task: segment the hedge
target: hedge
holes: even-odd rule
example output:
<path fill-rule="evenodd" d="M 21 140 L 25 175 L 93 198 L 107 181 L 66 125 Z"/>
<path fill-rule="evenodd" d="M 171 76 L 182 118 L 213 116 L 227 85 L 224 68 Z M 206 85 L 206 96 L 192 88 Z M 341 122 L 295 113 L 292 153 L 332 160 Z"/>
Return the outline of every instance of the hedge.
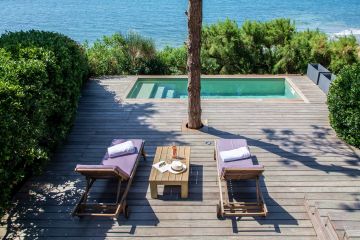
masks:
<path fill-rule="evenodd" d="M 330 123 L 338 135 L 348 143 L 357 147 L 360 147 L 360 64 L 354 64 L 354 65 L 343 68 L 332 83 L 329 90 L 327 101 L 330 114 Z"/>
<path fill-rule="evenodd" d="M 15 188 L 29 175 L 40 172 L 44 164 L 48 161 L 56 147 L 66 136 L 74 119 L 82 85 L 88 77 L 88 64 L 84 49 L 68 37 L 57 33 L 31 30 L 26 32 L 9 32 L 0 36 L 0 164 L 0 184 L 2 188 L 0 196 L 0 214 L 3 213 Z"/>
<path fill-rule="evenodd" d="M 294 23 L 288 19 L 275 19 L 267 22 L 247 21 L 240 26 L 234 21 L 228 19 L 214 24 L 204 26 L 202 32 L 202 49 L 201 54 L 202 74 L 273 74 L 296 73 L 306 73 L 307 64 L 313 62 L 320 63 L 335 73 L 347 65 L 359 62 L 359 46 L 354 36 L 344 36 L 330 39 L 326 34 L 318 30 L 297 31 Z M 166 47 L 157 51 L 152 40 L 136 34 L 131 37 L 117 33 L 112 36 L 107 36 L 100 40 L 96 41 L 94 45 L 86 45 L 87 52 L 91 66 L 91 72 L 93 76 L 115 74 L 186 74 L 186 66 L 187 52 L 185 46 L 173 47 Z"/>

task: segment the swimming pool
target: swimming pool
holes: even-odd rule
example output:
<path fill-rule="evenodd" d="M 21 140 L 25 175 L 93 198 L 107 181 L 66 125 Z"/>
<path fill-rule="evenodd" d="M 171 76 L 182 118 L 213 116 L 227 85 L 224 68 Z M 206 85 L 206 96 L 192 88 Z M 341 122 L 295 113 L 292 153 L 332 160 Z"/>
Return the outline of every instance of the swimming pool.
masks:
<path fill-rule="evenodd" d="M 250 98 L 260 99 L 264 98 L 287 99 L 296 99 L 300 97 L 295 90 L 285 78 L 202 78 L 201 83 L 201 99 L 233 99 Z M 187 78 L 139 78 L 134 85 L 127 96 L 127 98 L 134 99 L 185 99 L 188 97 L 187 92 Z"/>

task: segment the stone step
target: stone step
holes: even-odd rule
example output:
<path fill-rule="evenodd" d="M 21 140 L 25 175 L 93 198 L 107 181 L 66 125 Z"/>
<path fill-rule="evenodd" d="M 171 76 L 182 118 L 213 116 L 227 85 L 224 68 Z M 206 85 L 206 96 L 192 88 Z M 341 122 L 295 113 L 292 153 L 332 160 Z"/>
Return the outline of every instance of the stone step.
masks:
<path fill-rule="evenodd" d="M 152 92 L 155 84 L 153 83 L 143 83 L 143 85 L 142 85 L 140 90 L 137 96 L 137 98 L 142 98 L 147 99 L 145 98 L 150 98 Z"/>
<path fill-rule="evenodd" d="M 163 96 L 165 89 L 165 87 L 161 86 L 157 88 L 154 98 L 157 99 L 161 99 Z"/>
<path fill-rule="evenodd" d="M 166 98 L 173 98 L 174 96 L 174 92 L 175 94 L 174 90 L 168 89 L 170 90 L 167 90 L 166 94 Z"/>

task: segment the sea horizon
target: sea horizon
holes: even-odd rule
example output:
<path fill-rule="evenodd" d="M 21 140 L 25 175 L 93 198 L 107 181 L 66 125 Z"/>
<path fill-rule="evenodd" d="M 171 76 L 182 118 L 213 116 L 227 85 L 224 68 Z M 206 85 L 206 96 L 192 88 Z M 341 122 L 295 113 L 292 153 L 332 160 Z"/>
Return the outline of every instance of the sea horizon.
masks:
<path fill-rule="evenodd" d="M 105 35 L 109 35 L 119 32 L 125 34 L 131 31 L 137 32 L 144 36 L 152 38 L 159 49 L 165 46 L 181 46 L 187 38 L 187 21 L 184 13 L 187 8 L 188 0 L 150 0 L 146 1 L 136 0 L 108 0 L 104 1 L 94 0 L 83 1 L 65 0 L 60 2 L 53 0 L 25 0 L 21 1 L 3 0 L 0 3 L 0 34 L 10 31 L 16 31 L 33 29 L 60 32 L 81 43 L 87 41 L 91 43 Z M 288 18 L 294 21 L 298 30 L 318 29 L 333 37 L 353 34 L 360 41 L 360 5 L 357 0 L 320 0 L 316 1 L 304 0 L 300 2 L 296 0 L 283 1 L 277 0 L 270 1 L 258 0 L 251 1 L 237 0 L 225 0 L 221 1 L 211 0 L 204 0 L 203 7 L 203 24 L 210 24 L 228 19 L 234 20 L 240 25 L 247 20 L 266 21 L 277 18 Z"/>

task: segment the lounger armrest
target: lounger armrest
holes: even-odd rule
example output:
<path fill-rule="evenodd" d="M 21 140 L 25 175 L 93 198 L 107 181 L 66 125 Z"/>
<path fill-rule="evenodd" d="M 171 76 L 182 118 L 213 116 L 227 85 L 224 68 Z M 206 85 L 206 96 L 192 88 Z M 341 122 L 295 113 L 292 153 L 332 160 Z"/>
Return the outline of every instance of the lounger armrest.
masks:
<path fill-rule="evenodd" d="M 117 166 L 105 165 L 89 165 L 77 164 L 76 169 L 75 167 L 75 171 L 82 170 L 95 169 L 112 170 L 118 170 L 118 167 Z"/>
<path fill-rule="evenodd" d="M 262 165 L 255 165 L 251 167 L 235 168 L 224 168 L 222 172 L 222 178 L 230 180 L 231 179 L 237 180 L 246 179 L 254 179 L 259 177 L 260 176 L 261 176 L 265 169 L 264 168 Z"/>
<path fill-rule="evenodd" d="M 223 168 L 224 172 L 225 170 L 228 171 L 240 171 L 238 172 L 243 171 L 265 171 L 264 166 L 260 165 L 254 165 L 252 166 L 247 167 L 235 168 Z"/>
<path fill-rule="evenodd" d="M 127 180 L 129 176 L 125 175 L 122 170 L 118 168 L 120 167 L 109 165 L 80 165 L 78 164 L 75 169 L 75 171 L 80 173 L 86 176 L 92 177 L 96 177 L 101 178 L 101 177 L 106 178 L 110 177 L 119 176 Z"/>

